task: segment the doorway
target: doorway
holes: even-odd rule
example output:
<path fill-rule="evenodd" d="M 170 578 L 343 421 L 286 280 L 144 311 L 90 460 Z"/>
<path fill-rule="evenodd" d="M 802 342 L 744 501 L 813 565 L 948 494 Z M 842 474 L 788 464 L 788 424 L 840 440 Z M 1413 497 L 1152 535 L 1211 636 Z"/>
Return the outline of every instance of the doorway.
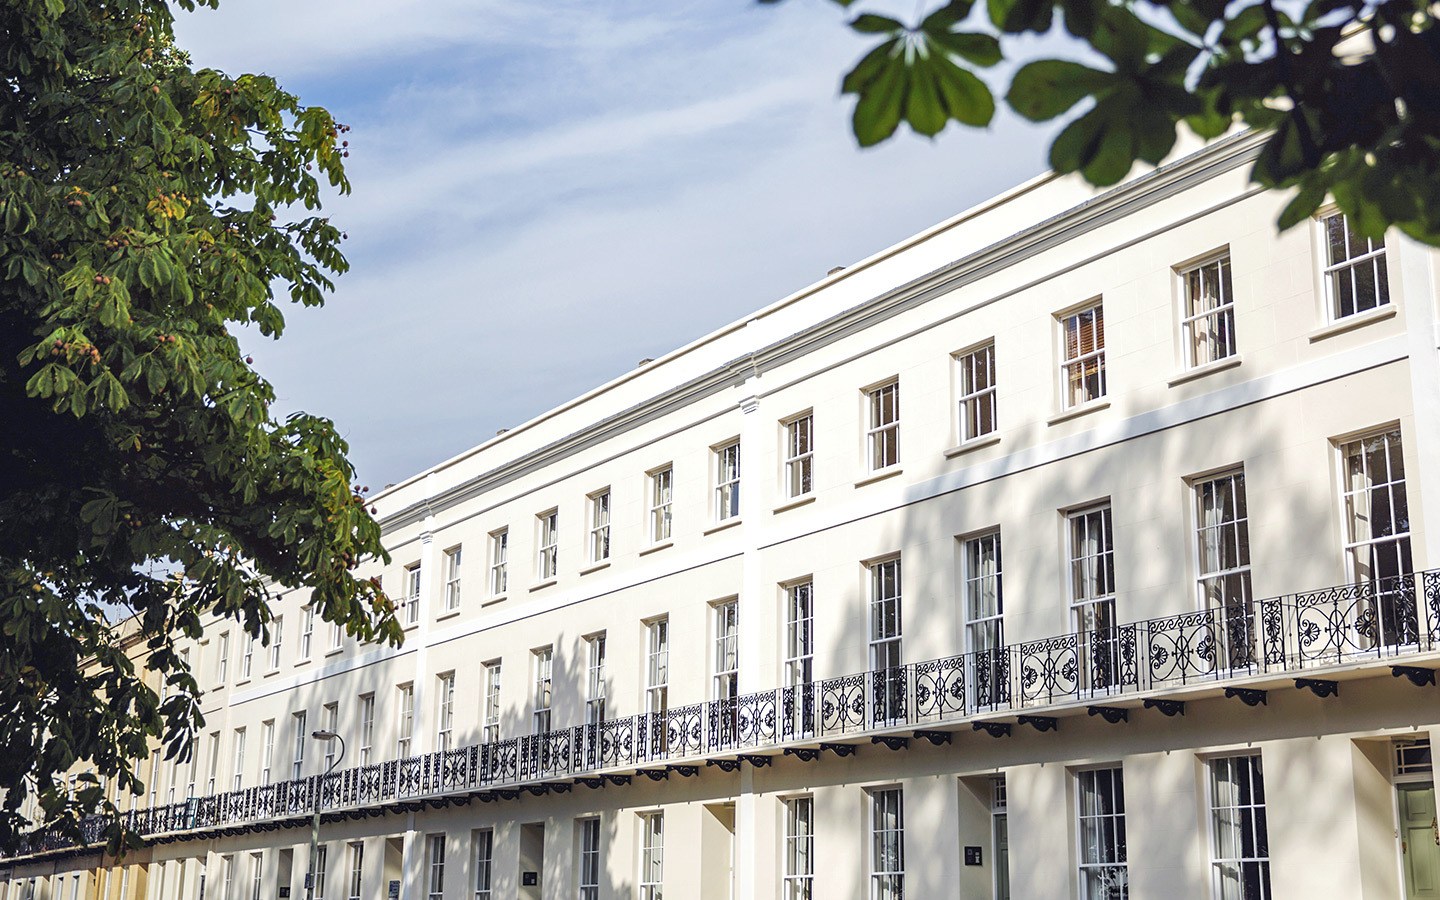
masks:
<path fill-rule="evenodd" d="M 1440 900 L 1440 823 L 1437 812 L 1430 741 L 1424 738 L 1395 741 L 1393 745 L 1393 776 L 1395 781 L 1397 826 L 1405 900 Z"/>
<path fill-rule="evenodd" d="M 1437 814 L 1434 784 L 1411 783 L 1397 785 L 1397 804 L 1406 900 L 1440 900 L 1440 829 L 1437 825 Z"/>

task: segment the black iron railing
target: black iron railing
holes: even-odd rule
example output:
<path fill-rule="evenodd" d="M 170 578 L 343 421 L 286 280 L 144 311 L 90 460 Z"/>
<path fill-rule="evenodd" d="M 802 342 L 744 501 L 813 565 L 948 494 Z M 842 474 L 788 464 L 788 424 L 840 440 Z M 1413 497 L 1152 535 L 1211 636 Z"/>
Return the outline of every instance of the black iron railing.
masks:
<path fill-rule="evenodd" d="M 1163 690 L 1172 687 L 1408 657 L 1440 649 L 1440 569 L 1415 574 L 1164 617 L 754 693 L 726 699 L 496 741 L 197 798 L 128 813 L 132 829 L 144 836 L 207 830 L 307 815 L 312 811 L 370 807 L 416 798 L 512 787 L 603 772 L 901 728 Z M 72 846 L 74 841 L 55 833 L 37 833 L 31 837 L 31 853 Z M 105 821 L 98 819 L 84 823 L 86 842 L 98 840 Z"/>

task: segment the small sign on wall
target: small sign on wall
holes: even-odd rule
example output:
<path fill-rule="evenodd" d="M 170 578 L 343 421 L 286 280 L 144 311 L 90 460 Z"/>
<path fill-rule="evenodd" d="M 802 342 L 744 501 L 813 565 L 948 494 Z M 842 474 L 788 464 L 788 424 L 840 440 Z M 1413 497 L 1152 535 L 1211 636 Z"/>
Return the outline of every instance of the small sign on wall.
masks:
<path fill-rule="evenodd" d="M 291 891 L 289 886 L 280 886 L 278 892 L 278 898 L 289 898 L 291 895 Z"/>
<path fill-rule="evenodd" d="M 400 893 L 400 880 L 391 880 L 388 884 L 388 897 L 394 900 L 398 900 Z"/>
<path fill-rule="evenodd" d="M 538 886 L 539 882 L 538 876 L 538 872 L 530 871 L 522 872 L 522 886 Z"/>
<path fill-rule="evenodd" d="M 982 848 L 979 846 L 964 846 L 964 864 L 967 866 L 982 866 Z"/>

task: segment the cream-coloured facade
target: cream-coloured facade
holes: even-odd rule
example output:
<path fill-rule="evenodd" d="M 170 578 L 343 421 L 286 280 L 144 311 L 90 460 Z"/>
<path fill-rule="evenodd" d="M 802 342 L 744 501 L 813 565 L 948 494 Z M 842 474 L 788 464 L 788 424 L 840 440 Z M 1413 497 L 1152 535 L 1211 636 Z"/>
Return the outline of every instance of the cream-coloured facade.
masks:
<path fill-rule="evenodd" d="M 99 856 L 54 845 L 2 864 L 3 899 L 234 900 L 306 896 L 310 810 L 322 806 L 320 898 L 434 900 L 656 898 L 1398 898 L 1440 897 L 1440 852 L 1428 745 L 1440 717 L 1440 509 L 1440 368 L 1435 252 L 1395 235 L 1372 245 L 1334 216 L 1276 235 L 1279 198 L 1246 183 L 1261 138 L 1241 133 L 1100 193 L 1071 178 L 1041 177 L 384 491 L 374 499 L 393 564 L 377 568 L 409 627 L 403 649 L 359 646 L 307 615 L 301 593 L 280 596 L 270 644 L 250 643 L 233 623 L 215 622 L 193 649 L 207 716 L 192 764 L 160 764 L 155 809 L 136 821 L 156 838 L 123 890 Z"/>

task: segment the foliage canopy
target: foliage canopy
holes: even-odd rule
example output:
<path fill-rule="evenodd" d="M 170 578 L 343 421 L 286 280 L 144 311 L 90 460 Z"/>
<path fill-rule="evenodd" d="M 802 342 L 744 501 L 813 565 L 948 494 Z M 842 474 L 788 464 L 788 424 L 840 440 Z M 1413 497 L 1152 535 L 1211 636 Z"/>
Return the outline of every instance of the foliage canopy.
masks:
<path fill-rule="evenodd" d="M 1061 173 L 1078 172 L 1097 187 L 1117 183 L 1139 161 L 1157 165 L 1172 149 L 1180 126 L 1209 139 L 1239 124 L 1271 132 L 1251 174 L 1265 188 L 1294 190 L 1278 222 L 1283 229 L 1306 219 L 1331 197 L 1359 230 L 1375 238 L 1391 225 L 1429 244 L 1440 244 L 1440 40 L 1432 4 L 1414 0 L 949 0 L 909 23 L 867 11 L 850 20 L 850 28 L 880 41 L 843 79 L 842 92 L 855 95 L 853 134 L 865 147 L 888 139 L 902 122 L 921 135 L 934 136 L 952 120 L 968 126 L 986 126 L 996 112 L 995 94 L 977 74 L 1023 52 L 1026 37 L 1065 32 L 1081 43 L 1092 62 L 1050 58 L 1029 60 L 1015 70 L 1003 100 L 1020 115 L 1038 123 L 1077 111 L 1050 145 L 1050 165 Z M 849 8 L 856 0 L 834 0 Z"/>
<path fill-rule="evenodd" d="M 315 306 L 345 266 L 339 229 L 319 213 L 324 185 L 346 192 L 344 131 L 323 108 L 304 106 L 268 77 L 195 69 L 173 43 L 171 8 L 157 0 L 5 0 L 0 5 L 0 221 L 0 422 L 0 650 L 0 843 L 9 846 L 32 824 L 72 829 L 84 812 L 114 811 L 101 782 L 139 793 L 148 774 L 133 767 L 160 740 L 165 756 L 185 758 L 199 717 L 197 679 L 175 650 L 175 638 L 200 636 L 203 616 L 226 616 L 263 639 L 273 585 L 309 589 L 318 613 L 360 639 L 399 643 L 400 630 L 380 586 L 352 574 L 357 560 L 385 554 L 337 430 L 325 419 L 300 413 L 281 420 L 269 412 L 275 392 L 253 369 L 233 331 L 242 326 L 276 338 L 284 329 L 283 302 Z M 123 646 L 105 616 L 116 609 L 133 615 L 138 650 Z M 26 797 L 38 798 L 40 813 L 30 822 L 20 812 Z M 84 769 L 72 796 L 60 776 Z"/>

